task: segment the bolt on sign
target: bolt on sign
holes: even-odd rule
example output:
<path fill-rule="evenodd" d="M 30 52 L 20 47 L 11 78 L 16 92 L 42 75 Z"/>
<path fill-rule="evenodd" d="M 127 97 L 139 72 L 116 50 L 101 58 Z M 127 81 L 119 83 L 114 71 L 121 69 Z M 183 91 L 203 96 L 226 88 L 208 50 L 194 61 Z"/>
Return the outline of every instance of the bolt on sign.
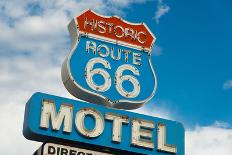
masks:
<path fill-rule="evenodd" d="M 94 152 L 94 154 L 102 154 L 105 150 L 109 150 L 108 154 L 129 154 L 166 155 L 171 154 L 184 155 L 184 129 L 181 123 L 174 121 L 138 114 L 118 109 L 135 109 L 140 107 L 150 100 L 154 96 L 157 85 L 157 81 L 155 73 L 151 63 L 151 51 L 155 40 L 154 36 L 145 24 L 136 24 L 127 22 L 116 16 L 110 17 L 101 16 L 90 10 L 87 10 L 79 16 L 73 19 L 68 27 L 72 40 L 72 49 L 70 53 L 66 58 L 62 66 L 62 79 L 65 86 L 70 93 L 77 98 L 82 100 L 74 100 L 42 93 L 35 93 L 29 100 L 26 105 L 24 119 L 23 134 L 27 139 L 46 143 L 36 152 L 42 154 L 71 155 L 82 154 L 88 154 L 88 152 Z"/>
<path fill-rule="evenodd" d="M 155 73 L 151 63 L 151 54 L 152 48 L 155 38 L 149 29 L 144 23 L 136 24 L 127 22 L 116 16 L 110 17 L 101 16 L 90 10 L 88 10 L 79 16 L 73 19 L 69 25 L 69 30 L 72 40 L 72 49 L 65 61 L 62 68 L 62 77 L 64 85 L 71 94 L 78 98 L 89 102 L 116 108 L 125 109 L 134 109 L 140 107 L 154 96 L 156 90 L 157 82 Z"/>

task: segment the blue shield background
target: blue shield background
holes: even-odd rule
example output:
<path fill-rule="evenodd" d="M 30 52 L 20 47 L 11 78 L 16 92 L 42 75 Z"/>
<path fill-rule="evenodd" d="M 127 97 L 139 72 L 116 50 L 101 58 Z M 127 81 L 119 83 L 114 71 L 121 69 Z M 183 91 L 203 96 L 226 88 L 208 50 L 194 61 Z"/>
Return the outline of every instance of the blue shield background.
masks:
<path fill-rule="evenodd" d="M 154 95 L 155 88 L 156 82 L 155 74 L 151 65 L 149 51 L 142 51 L 115 44 L 83 36 L 81 36 L 79 42 L 77 46 L 72 53 L 69 62 L 70 72 L 72 76 L 74 81 L 79 85 L 86 90 L 93 92 L 93 98 L 95 93 L 110 99 L 112 101 L 127 100 L 133 102 L 141 102 L 146 100 Z M 98 64 L 94 65 L 94 68 L 104 68 L 108 72 L 111 77 L 112 82 L 110 89 L 104 92 L 95 91 L 89 87 L 86 81 L 85 76 L 85 67 L 89 60 L 96 57 L 100 57 L 99 53 L 94 54 L 92 51 L 86 52 L 86 41 L 94 41 L 97 45 L 103 44 L 114 48 L 115 56 L 117 56 L 117 50 L 120 49 L 142 54 L 141 57 L 141 61 L 142 65 L 134 65 L 132 61 L 132 54 L 129 54 L 128 61 L 129 62 L 125 62 L 125 56 L 123 52 L 120 60 L 115 60 L 110 57 L 110 55 L 107 57 L 103 57 L 111 64 L 111 69 L 106 69 L 102 64 Z M 132 71 L 124 71 L 122 75 L 132 75 L 137 78 L 140 84 L 140 92 L 138 96 L 134 98 L 128 98 L 124 97 L 118 93 L 114 84 L 114 79 L 117 68 L 124 64 L 130 64 L 134 66 L 139 70 L 140 74 L 139 76 L 133 75 Z M 133 85 L 128 81 L 123 81 L 123 88 L 128 91 L 133 91 Z M 101 75 L 97 75 L 92 77 L 96 84 L 100 84 L 104 83 L 104 79 Z"/>

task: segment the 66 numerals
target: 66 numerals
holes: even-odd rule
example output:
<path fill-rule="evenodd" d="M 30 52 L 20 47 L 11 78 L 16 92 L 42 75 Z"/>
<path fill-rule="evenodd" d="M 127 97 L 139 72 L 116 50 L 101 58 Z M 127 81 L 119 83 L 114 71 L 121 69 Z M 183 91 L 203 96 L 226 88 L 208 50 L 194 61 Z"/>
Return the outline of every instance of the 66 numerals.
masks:
<path fill-rule="evenodd" d="M 110 63 L 106 60 L 102 58 L 98 57 L 100 58 L 93 58 L 89 60 L 86 66 L 85 71 L 85 78 L 87 83 L 90 88 L 96 91 L 100 92 L 104 92 L 110 89 L 112 81 L 110 76 L 106 69 L 111 69 L 111 67 Z M 123 75 L 123 72 L 127 70 L 131 71 L 134 75 L 138 76 L 140 75 L 139 70 L 135 67 L 129 64 L 125 64 L 118 67 L 115 73 L 114 80 L 115 86 L 118 93 L 122 96 L 128 98 L 134 98 L 138 96 L 140 92 L 140 86 L 139 82 L 135 76 L 131 75 Z M 96 84 L 93 79 L 93 76 L 97 74 L 100 75 L 104 78 L 104 83 L 100 85 Z M 131 82 L 133 86 L 133 90 L 131 91 L 130 92 L 124 89 L 122 83 L 124 82 L 127 81 Z M 95 64 L 97 64 L 97 63 L 101 64 L 105 67 L 103 68 L 97 68 L 93 69 Z"/>

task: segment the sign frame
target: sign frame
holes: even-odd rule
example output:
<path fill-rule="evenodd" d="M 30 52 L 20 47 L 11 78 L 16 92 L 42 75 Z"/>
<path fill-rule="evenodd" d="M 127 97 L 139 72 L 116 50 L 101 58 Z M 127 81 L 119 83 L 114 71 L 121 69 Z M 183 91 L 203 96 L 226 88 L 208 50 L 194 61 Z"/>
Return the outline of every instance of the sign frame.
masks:
<path fill-rule="evenodd" d="M 128 22 L 116 16 L 103 16 L 98 14 L 91 10 L 87 10 L 79 16 L 73 19 L 70 23 L 68 27 L 72 42 L 71 51 L 67 57 L 66 58 L 62 66 L 61 74 L 62 76 L 62 80 L 66 88 L 71 94 L 79 99 L 92 103 L 120 109 L 128 109 L 126 110 L 136 109 L 142 106 L 154 97 L 157 87 L 157 78 L 151 61 L 152 49 L 154 43 L 156 39 L 155 37 L 145 23 L 139 23 L 137 24 Z M 70 60 L 75 52 L 75 50 L 77 47 L 79 43 L 81 37 L 91 38 L 106 42 L 113 43 L 118 45 L 122 45 L 129 48 L 138 49 L 142 52 L 144 52 L 148 54 L 148 59 L 151 71 L 153 75 L 154 81 L 153 91 L 151 92 L 150 96 L 143 100 L 136 100 L 138 101 L 127 99 L 111 100 L 111 99 L 104 95 L 88 90 L 75 81 L 75 79 L 71 71 L 70 66 Z M 90 13 L 95 15 L 96 16 L 107 19 L 118 20 L 122 23 L 124 23 L 128 25 L 136 26 L 140 26 L 144 28 L 149 34 L 151 38 L 153 38 L 149 46 L 144 47 L 133 44 L 130 44 L 123 41 L 110 39 L 106 37 L 101 36 L 80 30 L 80 26 L 78 22 L 78 17 L 84 16 L 85 14 L 86 13 Z M 85 75 L 81 75 L 79 76 L 83 76 Z"/>
<path fill-rule="evenodd" d="M 28 102 L 26 106 L 25 114 L 24 119 L 24 126 L 23 133 L 24 137 L 30 140 L 38 141 L 43 142 L 48 142 L 74 144 L 81 146 L 86 146 L 100 148 L 104 148 L 118 152 L 126 151 L 127 152 L 150 154 L 156 153 L 157 155 L 161 154 L 170 148 L 171 145 L 165 145 L 168 144 L 172 144 L 176 146 L 177 151 L 176 155 L 184 155 L 184 143 L 185 139 L 184 128 L 182 124 L 178 122 L 145 115 L 133 113 L 133 112 L 126 111 L 109 108 L 102 106 L 69 99 L 42 93 L 35 93 Z M 73 124 L 71 127 L 72 130 L 65 130 L 65 126 L 69 126 L 68 124 L 64 125 L 64 121 L 58 128 L 52 125 L 53 123 L 49 121 L 47 127 L 41 124 L 43 107 L 44 101 L 54 101 L 56 109 L 60 109 L 61 105 L 68 105 L 74 108 L 72 114 L 76 114 L 72 120 Z M 77 114 L 82 108 L 86 109 L 87 108 L 94 109 L 99 113 L 105 118 L 104 124 L 104 130 L 102 130 L 101 134 L 93 137 L 88 137 L 78 130 L 77 124 L 75 123 L 78 119 Z M 138 122 L 149 122 L 152 126 L 148 127 L 153 129 L 150 131 L 153 133 L 152 139 L 151 139 L 154 145 L 150 145 L 151 143 L 145 147 L 142 143 L 132 141 L 133 137 L 136 136 L 134 133 L 136 126 L 138 126 Z M 106 118 L 107 114 L 113 114 L 121 116 L 124 118 L 129 117 L 130 122 L 129 120 L 128 124 L 124 124 L 121 129 L 122 131 L 121 139 L 119 143 L 117 141 L 113 141 L 113 131 L 112 122 Z M 166 129 L 162 128 L 159 128 L 159 124 L 166 126 Z M 160 139 L 158 133 L 165 132 Z M 154 126 L 151 123 L 154 121 Z M 176 153 L 176 150 L 171 151 Z M 137 125 L 133 124 L 137 122 Z"/>

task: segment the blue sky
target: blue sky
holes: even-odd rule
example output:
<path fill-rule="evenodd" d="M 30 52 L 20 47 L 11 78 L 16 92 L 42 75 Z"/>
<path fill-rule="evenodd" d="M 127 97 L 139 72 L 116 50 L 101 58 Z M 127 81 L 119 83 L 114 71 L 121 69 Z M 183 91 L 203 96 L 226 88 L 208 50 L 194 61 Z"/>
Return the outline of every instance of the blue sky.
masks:
<path fill-rule="evenodd" d="M 158 23 L 150 19 L 155 15 L 147 12 L 153 12 L 154 8 L 154 2 L 149 2 L 144 5 L 135 5 L 133 9 L 129 9 L 127 15 L 127 19 L 134 22 L 143 20 L 148 24 L 157 38 L 156 43 L 162 50 L 162 55 L 153 57 L 153 64 L 155 68 L 158 79 L 158 87 L 157 94 L 152 103 L 158 106 L 160 100 L 166 101 L 165 105 L 175 116 L 177 120 L 183 121 L 185 125 L 192 126 L 197 124 L 202 125 L 207 125 L 211 124 L 215 121 L 222 121 L 232 124 L 231 114 L 232 104 L 232 89 L 224 89 L 223 86 L 226 81 L 232 79 L 232 60 L 231 62 L 232 54 L 231 40 L 232 30 L 231 31 L 232 23 L 232 9 L 231 11 L 232 2 L 228 1 L 187 1 L 183 0 L 175 1 L 165 1 L 164 5 L 170 7 L 169 11 L 160 19 Z"/>
<path fill-rule="evenodd" d="M 154 99 L 138 110 L 143 113 L 175 120 L 182 122 L 186 129 L 186 155 L 232 155 L 232 119 L 231 115 L 232 103 L 232 48 L 231 44 L 232 28 L 232 2 L 228 0 L 146 0 L 94 0 L 90 1 L 82 0 L 36 0 L 32 1 L 28 0 L 23 1 L 13 0 L 0 0 L 0 96 L 1 100 L 0 107 L 0 121 L 4 126 L 0 131 L 1 142 L 0 152 L 5 155 L 18 153 L 23 154 L 30 154 L 42 144 L 25 140 L 22 134 L 22 126 L 25 103 L 33 93 L 38 91 L 66 97 L 73 98 L 63 86 L 60 73 L 62 63 L 69 52 L 71 43 L 67 28 L 68 23 L 85 9 L 89 8 L 104 15 L 118 15 L 131 22 L 145 22 L 156 36 L 156 46 L 153 51 L 153 63 L 158 79 L 158 88 Z M 11 149 L 13 145 L 16 149 Z"/>

